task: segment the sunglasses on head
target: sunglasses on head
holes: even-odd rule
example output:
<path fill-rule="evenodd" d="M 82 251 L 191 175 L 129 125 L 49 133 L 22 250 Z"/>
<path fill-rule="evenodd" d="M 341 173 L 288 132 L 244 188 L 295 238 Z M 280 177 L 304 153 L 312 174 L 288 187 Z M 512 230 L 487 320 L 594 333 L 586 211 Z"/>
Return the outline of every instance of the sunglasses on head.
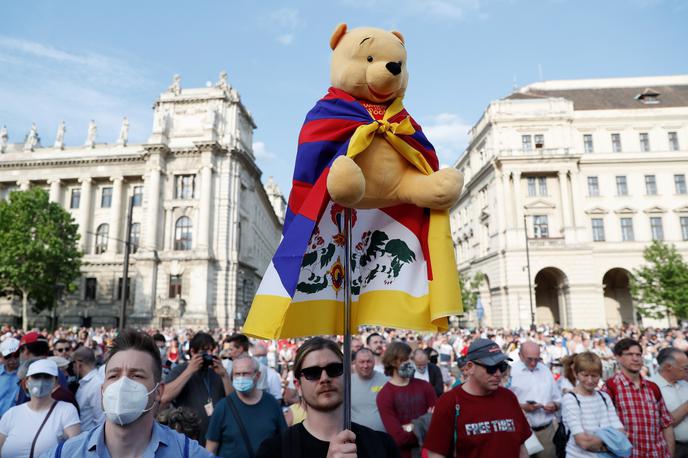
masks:
<path fill-rule="evenodd" d="M 320 379 L 322 374 L 323 369 L 326 372 L 328 377 L 333 378 L 341 376 L 343 373 L 344 367 L 342 363 L 331 363 L 323 367 L 319 366 L 313 366 L 306 368 L 302 368 L 300 371 L 300 377 L 301 375 L 305 378 L 310 381 L 315 381 Z"/>
<path fill-rule="evenodd" d="M 489 375 L 493 375 L 494 374 L 499 370 L 502 374 L 506 372 L 509 368 L 509 367 L 508 363 L 504 362 L 502 362 L 496 365 L 486 365 L 475 362 L 473 363 L 484 368 Z"/>

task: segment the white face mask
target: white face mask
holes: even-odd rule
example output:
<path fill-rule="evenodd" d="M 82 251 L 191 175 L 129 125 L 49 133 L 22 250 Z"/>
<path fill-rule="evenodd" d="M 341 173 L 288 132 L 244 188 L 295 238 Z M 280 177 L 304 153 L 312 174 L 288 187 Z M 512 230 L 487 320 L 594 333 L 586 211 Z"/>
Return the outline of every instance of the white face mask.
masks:
<path fill-rule="evenodd" d="M 126 425 L 136 420 L 144 413 L 152 409 L 153 405 L 150 408 L 146 409 L 148 402 L 148 396 L 156 390 L 159 384 L 156 384 L 152 391 L 147 391 L 146 387 L 142 384 L 132 380 L 127 377 L 123 377 L 109 386 L 104 390 L 102 399 L 103 409 L 107 419 L 119 425 Z"/>

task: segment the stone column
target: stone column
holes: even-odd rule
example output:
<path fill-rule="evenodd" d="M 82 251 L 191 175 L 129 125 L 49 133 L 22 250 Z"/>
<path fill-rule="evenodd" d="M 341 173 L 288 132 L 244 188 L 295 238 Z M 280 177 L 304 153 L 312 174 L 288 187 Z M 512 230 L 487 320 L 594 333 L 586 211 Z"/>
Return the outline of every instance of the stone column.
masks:
<path fill-rule="evenodd" d="M 114 255 L 121 251 L 124 252 L 124 246 L 122 240 L 126 240 L 126 235 L 122 237 L 121 227 L 126 218 L 122 218 L 122 199 L 123 177 L 119 176 L 111 177 L 110 180 L 113 184 L 113 193 L 110 214 L 110 236 L 108 240 L 108 252 Z"/>
<path fill-rule="evenodd" d="M 584 195 L 582 191 L 581 178 L 580 170 L 575 169 L 570 172 L 572 189 L 572 225 L 575 229 L 577 240 L 584 240 L 586 236 L 587 227 L 584 209 Z"/>
<path fill-rule="evenodd" d="M 209 241 L 209 232 L 211 225 L 211 213 L 212 191 L 213 168 L 212 164 L 205 163 L 200 170 L 200 202 L 198 232 L 198 241 L 197 248 L 201 250 L 209 250 L 210 246 Z M 207 153 L 210 156 L 210 152 L 203 152 L 204 160 Z"/>
<path fill-rule="evenodd" d="M 496 169 L 495 172 L 496 195 L 497 207 L 489 209 L 496 215 L 499 246 L 500 251 L 501 250 L 506 248 L 506 232 L 508 224 L 507 216 L 508 208 L 507 200 L 504 191 L 504 173 L 500 170 Z"/>
<path fill-rule="evenodd" d="M 61 195 L 61 183 L 60 179 L 51 179 L 47 181 L 50 185 L 49 198 L 51 202 L 55 202 L 60 203 Z"/>
<path fill-rule="evenodd" d="M 150 169 L 146 182 L 146 190 L 148 197 L 148 205 L 146 209 L 146 235 L 144 244 L 148 250 L 157 250 L 158 246 L 158 233 L 159 221 L 160 199 L 160 194 L 161 168 L 158 166 Z"/>
<path fill-rule="evenodd" d="M 96 236 L 91 233 L 91 216 L 92 186 L 93 180 L 89 177 L 79 179 L 79 183 L 81 184 L 81 193 L 79 209 L 79 225 L 80 247 L 85 254 L 90 254 L 89 250 L 92 245 L 92 239 Z"/>
<path fill-rule="evenodd" d="M 514 213 L 513 228 L 520 228 L 523 220 L 523 209 L 524 201 L 521 196 L 521 171 L 514 171 L 512 177 L 513 175 L 513 198 L 515 207 L 514 209 Z"/>
<path fill-rule="evenodd" d="M 557 173 L 560 191 L 561 207 L 562 223 L 564 235 L 568 242 L 572 234 L 571 213 L 571 204 L 568 180 L 568 170 L 559 170 Z"/>
<path fill-rule="evenodd" d="M 20 191 L 26 191 L 30 189 L 30 184 L 31 184 L 30 180 L 22 179 L 24 180 L 20 180 L 17 182 Z"/>

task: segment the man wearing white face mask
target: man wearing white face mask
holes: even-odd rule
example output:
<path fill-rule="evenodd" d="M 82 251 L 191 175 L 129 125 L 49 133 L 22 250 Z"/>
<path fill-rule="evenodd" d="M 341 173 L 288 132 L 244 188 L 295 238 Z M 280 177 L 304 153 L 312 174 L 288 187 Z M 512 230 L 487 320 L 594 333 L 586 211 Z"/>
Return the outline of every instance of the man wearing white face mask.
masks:
<path fill-rule="evenodd" d="M 38 456 L 45 451 L 56 445 L 61 438 L 68 438 L 79 434 L 80 428 L 79 416 L 75 407 L 69 403 L 52 399 L 50 395 L 57 383 L 58 367 L 53 361 L 44 359 L 35 361 L 28 367 L 27 378 L 27 387 L 30 397 L 29 402 L 13 407 L 7 411 L 0 421 L 0 456 L 17 458 Z"/>
<path fill-rule="evenodd" d="M 165 388 L 161 381 L 162 365 L 159 352 L 151 337 L 143 333 L 125 329 L 114 340 L 106 363 L 105 380 L 102 386 L 103 409 L 106 419 L 103 424 L 65 442 L 42 455 L 41 458 L 64 457 L 74 458 L 99 457 L 135 458 L 144 457 L 167 458 L 208 457 L 212 456 L 196 442 L 156 422 L 155 415 Z"/>
<path fill-rule="evenodd" d="M 232 366 L 232 383 L 235 391 L 217 405 L 210 421 L 206 437 L 206 448 L 221 457 L 234 458 L 252 458 L 263 441 L 287 429 L 286 423 L 279 404 L 273 396 L 257 388 L 257 383 L 260 377 L 258 362 L 252 357 L 245 355 L 234 359 Z"/>

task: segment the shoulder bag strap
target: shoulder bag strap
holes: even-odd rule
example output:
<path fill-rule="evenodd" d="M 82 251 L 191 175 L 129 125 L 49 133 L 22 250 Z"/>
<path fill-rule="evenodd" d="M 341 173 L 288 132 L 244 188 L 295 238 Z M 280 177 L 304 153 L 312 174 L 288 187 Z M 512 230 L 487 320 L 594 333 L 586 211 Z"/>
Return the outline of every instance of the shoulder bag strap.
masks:
<path fill-rule="evenodd" d="M 54 409 L 57 404 L 57 401 L 54 401 L 49 410 L 46 416 L 40 426 L 33 440 L 30 451 L 30 458 L 34 458 L 34 451 L 37 440 L 43 428 Z"/>
<path fill-rule="evenodd" d="M 255 454 L 250 442 L 248 435 L 243 422 L 236 407 L 233 402 L 229 395 L 226 399 L 228 403 L 237 424 L 239 428 L 244 442 L 250 458 L 254 458 Z"/>
<path fill-rule="evenodd" d="M 188 436 L 185 435 L 184 448 L 184 458 L 189 458 L 189 444 L 190 440 Z"/>
<path fill-rule="evenodd" d="M 58 446 L 55 453 L 55 458 L 61 458 L 62 454 L 62 450 L 64 446 L 65 442 L 60 442 L 58 445 Z"/>

